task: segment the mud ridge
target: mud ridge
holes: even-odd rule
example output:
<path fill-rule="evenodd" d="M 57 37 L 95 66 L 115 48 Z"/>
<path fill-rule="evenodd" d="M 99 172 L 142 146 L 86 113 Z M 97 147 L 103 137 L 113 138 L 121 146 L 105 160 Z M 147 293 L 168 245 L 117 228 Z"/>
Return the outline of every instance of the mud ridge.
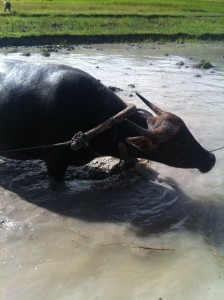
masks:
<path fill-rule="evenodd" d="M 153 41 L 151 42 L 166 41 L 176 41 L 188 39 L 194 39 L 204 41 L 224 41 L 224 34 L 205 34 L 198 36 L 188 34 L 180 33 L 171 35 L 163 34 L 133 34 L 125 35 L 103 35 L 81 36 L 64 35 L 60 36 L 50 36 L 46 35 L 40 36 L 33 36 L 17 38 L 12 37 L 0 38 L 0 47 L 21 46 L 35 46 L 58 43 L 60 44 L 61 42 L 66 40 L 67 43 L 72 44 L 95 43 L 93 44 L 113 43 L 136 42 Z"/>

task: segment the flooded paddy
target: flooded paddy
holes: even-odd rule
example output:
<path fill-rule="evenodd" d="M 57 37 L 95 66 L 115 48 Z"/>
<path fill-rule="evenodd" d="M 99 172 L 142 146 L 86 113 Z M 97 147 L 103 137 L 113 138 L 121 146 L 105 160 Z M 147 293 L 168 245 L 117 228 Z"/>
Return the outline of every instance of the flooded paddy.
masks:
<path fill-rule="evenodd" d="M 215 152 L 217 161 L 215 166 L 208 174 L 202 174 L 195 170 L 184 170 L 144 161 L 135 168 L 115 175 L 109 175 L 110 166 L 116 163 L 110 158 L 95 161 L 87 167 L 69 169 L 64 187 L 59 190 L 54 190 L 49 186 L 45 166 L 40 161 L 20 162 L 1 158 L 0 163 L 0 298 L 6 300 L 17 299 L 68 299 L 145 300 L 224 299 L 224 149 Z M 120 88 L 119 95 L 124 101 L 145 108 L 143 103 L 136 97 L 135 91 L 139 92 L 158 106 L 179 116 L 185 121 L 191 131 L 204 147 L 209 150 L 218 148 L 224 145 L 224 84 L 224 71 L 223 44 L 209 45 L 166 45 L 162 46 L 142 45 L 112 45 L 77 47 L 70 51 L 52 52 L 49 57 L 44 57 L 38 49 L 18 49 L 17 53 L 0 54 L 0 59 L 12 59 L 29 61 L 62 63 L 82 69 L 102 81 L 105 85 Z M 210 69 L 200 69 L 193 67 L 203 59 L 209 61 L 215 66 Z M 31 56 L 22 56 L 23 51 L 32 51 Z"/>

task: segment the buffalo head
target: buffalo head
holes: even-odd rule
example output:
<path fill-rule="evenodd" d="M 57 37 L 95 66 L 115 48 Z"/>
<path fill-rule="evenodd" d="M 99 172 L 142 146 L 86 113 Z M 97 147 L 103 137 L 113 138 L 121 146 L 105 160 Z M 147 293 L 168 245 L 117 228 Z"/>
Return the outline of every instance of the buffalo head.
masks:
<path fill-rule="evenodd" d="M 207 172 L 215 165 L 215 156 L 204 148 L 198 143 L 185 124 L 182 119 L 171 113 L 162 110 L 138 94 L 137 94 L 141 99 L 156 115 L 155 117 L 150 113 L 144 110 L 138 110 L 137 114 L 141 115 L 145 120 L 145 126 L 139 126 L 134 122 L 129 120 L 125 120 L 135 131 L 137 133 L 135 137 L 130 137 L 126 138 L 126 142 L 131 146 L 131 152 L 139 157 L 145 158 L 171 166 L 181 168 L 197 168 L 203 173 Z"/>

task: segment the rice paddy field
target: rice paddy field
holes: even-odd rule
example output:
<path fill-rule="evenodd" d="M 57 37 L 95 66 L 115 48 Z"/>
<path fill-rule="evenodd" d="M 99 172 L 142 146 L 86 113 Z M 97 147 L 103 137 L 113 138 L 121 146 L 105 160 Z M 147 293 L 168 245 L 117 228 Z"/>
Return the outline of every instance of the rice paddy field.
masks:
<path fill-rule="evenodd" d="M 224 0 L 197 0 L 193 1 L 185 0 L 120 0 L 81 0 L 15 0 L 10 2 L 12 3 L 12 10 L 4 12 L 2 2 L 2 10 L 0 14 L 0 39 L 11 38 L 34 37 L 98 37 L 102 43 L 107 37 L 111 37 L 116 41 L 127 41 L 132 39 L 151 40 L 176 40 L 180 39 L 201 40 L 224 40 Z"/>

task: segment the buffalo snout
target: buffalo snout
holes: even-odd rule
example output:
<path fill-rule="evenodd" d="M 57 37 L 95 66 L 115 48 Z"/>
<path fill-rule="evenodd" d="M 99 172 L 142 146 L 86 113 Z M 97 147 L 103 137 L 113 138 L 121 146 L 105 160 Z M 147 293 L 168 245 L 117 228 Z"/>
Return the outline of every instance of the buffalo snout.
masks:
<path fill-rule="evenodd" d="M 204 164 L 199 167 L 200 172 L 205 173 L 210 171 L 214 166 L 216 162 L 216 158 L 214 154 L 209 152 L 208 153 L 207 164 Z"/>

